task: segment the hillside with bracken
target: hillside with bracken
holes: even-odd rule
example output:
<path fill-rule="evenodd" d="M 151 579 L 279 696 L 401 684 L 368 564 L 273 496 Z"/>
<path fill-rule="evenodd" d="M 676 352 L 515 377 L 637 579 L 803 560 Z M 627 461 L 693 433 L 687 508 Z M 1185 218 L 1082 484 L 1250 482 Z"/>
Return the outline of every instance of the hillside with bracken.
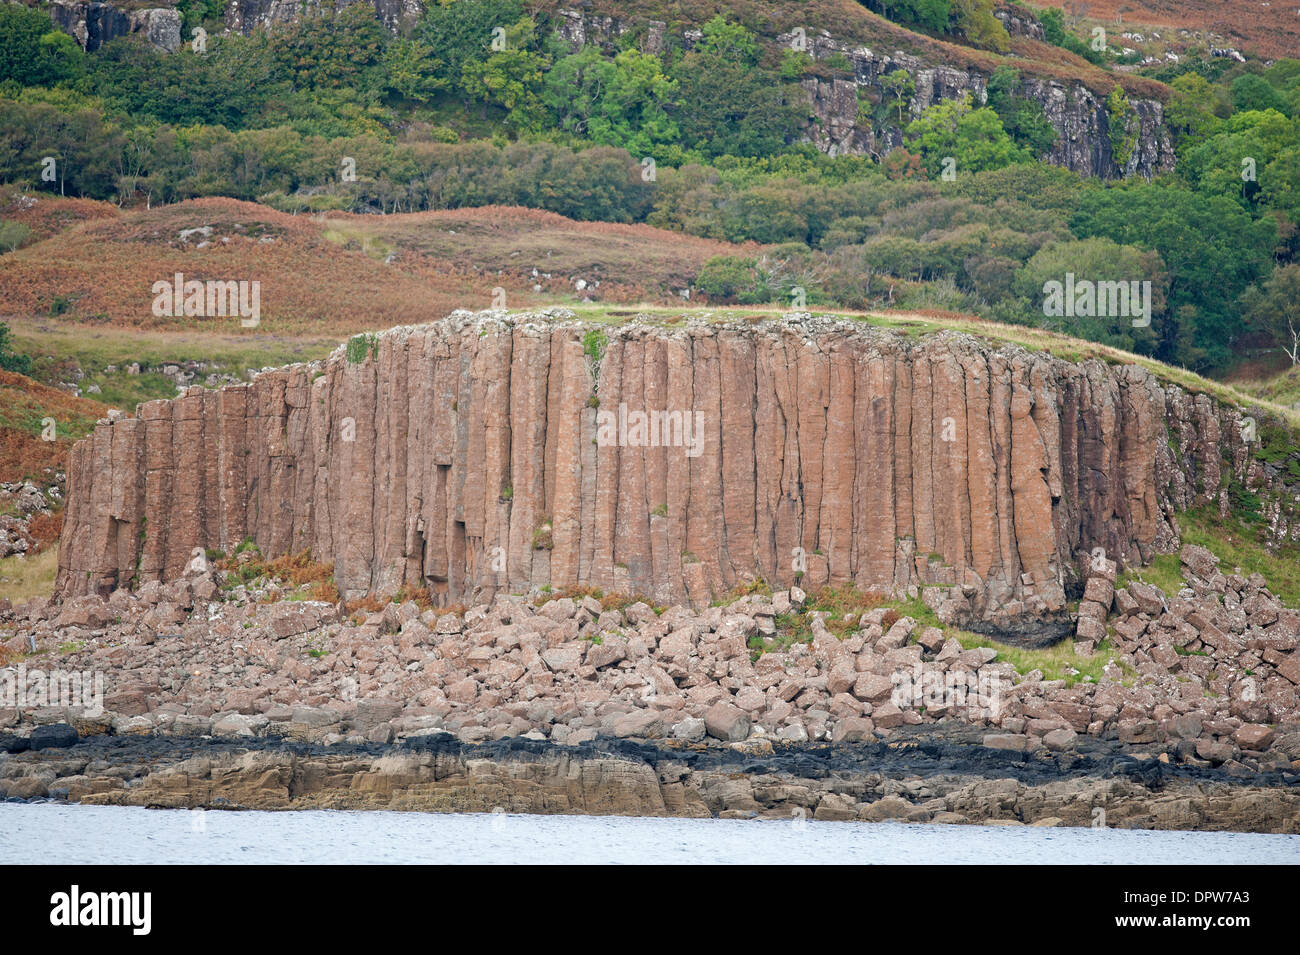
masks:
<path fill-rule="evenodd" d="M 437 211 L 378 217 L 346 214 L 292 215 L 261 205 L 229 199 L 203 199 L 123 212 L 108 204 L 42 198 L 25 214 L 47 237 L 0 259 L 0 318 L 18 323 L 38 317 L 124 329 L 238 333 L 240 318 L 154 315 L 154 282 L 172 283 L 176 273 L 201 281 L 213 279 L 260 282 L 261 312 L 258 335 L 343 337 L 359 331 L 435 320 L 460 307 L 500 303 L 516 307 L 596 297 L 605 302 L 664 301 L 690 286 L 703 264 L 715 255 L 744 253 L 758 248 L 683 235 L 643 225 L 575 221 L 546 211 L 496 207 Z"/>

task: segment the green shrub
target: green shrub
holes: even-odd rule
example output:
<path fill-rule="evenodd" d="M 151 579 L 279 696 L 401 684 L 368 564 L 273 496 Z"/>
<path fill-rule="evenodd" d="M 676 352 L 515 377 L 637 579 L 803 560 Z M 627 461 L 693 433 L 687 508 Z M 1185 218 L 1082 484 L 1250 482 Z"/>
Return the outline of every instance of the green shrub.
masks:
<path fill-rule="evenodd" d="M 608 337 L 602 329 L 591 329 L 583 335 L 583 349 L 588 358 L 595 362 L 599 362 L 603 356 L 608 344 Z"/>
<path fill-rule="evenodd" d="M 368 356 L 373 357 L 377 355 L 378 347 L 378 336 L 373 334 L 359 334 L 350 338 L 346 344 L 345 355 L 346 360 L 352 364 L 358 364 L 364 362 Z"/>
<path fill-rule="evenodd" d="M 0 321 L 0 369 L 27 375 L 31 369 L 31 357 L 15 352 L 12 347 L 9 325 Z"/>

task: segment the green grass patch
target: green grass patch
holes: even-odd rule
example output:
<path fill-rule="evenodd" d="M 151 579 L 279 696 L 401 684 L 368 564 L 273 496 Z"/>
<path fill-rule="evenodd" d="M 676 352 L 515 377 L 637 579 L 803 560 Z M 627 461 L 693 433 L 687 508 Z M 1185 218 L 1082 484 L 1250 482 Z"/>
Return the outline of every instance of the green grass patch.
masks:
<path fill-rule="evenodd" d="M 755 578 L 754 580 L 738 583 L 732 589 L 713 601 L 711 606 L 718 607 L 726 607 L 749 595 L 758 594 L 771 597 L 773 591 L 763 578 Z"/>
<path fill-rule="evenodd" d="M 1265 578 L 1272 593 L 1289 606 L 1300 606 L 1300 546 L 1289 544 L 1274 552 L 1265 547 L 1262 539 L 1265 529 L 1260 525 L 1249 523 L 1230 515 L 1227 519 L 1220 519 L 1216 509 L 1202 507 L 1185 512 L 1178 516 L 1184 542 L 1203 546 L 1220 558 L 1220 571 L 1226 574 L 1239 567 L 1244 575 L 1259 573 Z"/>
<path fill-rule="evenodd" d="M 1300 366 L 1293 366 L 1271 377 L 1260 380 L 1247 380 L 1235 382 L 1235 386 L 1259 398 L 1289 407 L 1300 403 Z"/>
<path fill-rule="evenodd" d="M 1022 676 L 1036 669 L 1041 671 L 1045 680 L 1063 680 L 1068 685 L 1084 682 L 1099 682 L 1104 674 L 1104 668 L 1112 658 L 1112 648 L 1108 642 L 1101 643 L 1093 654 L 1085 656 L 1075 653 L 1072 640 L 1068 638 L 1051 647 L 1040 649 L 1024 649 L 1003 644 L 987 636 L 953 629 L 948 635 L 955 636 L 966 650 L 987 647 L 998 651 L 998 661 L 1010 663 Z M 1134 672 L 1125 668 L 1125 672 L 1131 676 Z"/>
<path fill-rule="evenodd" d="M 129 331 L 94 325 L 23 319 L 10 321 L 16 349 L 32 357 L 31 377 L 50 386 L 74 379 L 76 369 L 83 375 L 78 381 L 85 396 L 132 414 L 140 401 L 176 397 L 176 386 L 157 371 L 129 376 L 124 369 L 133 363 L 150 368 L 199 360 L 208 364 L 208 373 L 229 374 L 243 379 L 248 369 L 279 366 L 325 358 L 337 346 L 337 338 L 295 338 L 261 335 L 255 337 L 194 331 L 176 332 Z M 100 394 L 85 394 L 86 386 L 93 384 L 100 387 Z"/>
<path fill-rule="evenodd" d="M 332 226 L 323 230 L 322 236 L 326 241 L 346 249 L 358 249 L 369 257 L 378 261 L 384 261 L 397 249 L 394 245 L 378 237 L 360 230 L 347 227 L 342 220 L 332 219 Z"/>
<path fill-rule="evenodd" d="M 1284 474 L 1285 479 L 1292 482 L 1300 481 L 1300 441 L 1292 430 L 1285 425 L 1272 422 L 1264 422 L 1258 429 L 1259 445 L 1256 451 L 1256 457 L 1280 469 Z"/>
<path fill-rule="evenodd" d="M 1024 675 L 1038 669 L 1046 680 L 1062 680 L 1068 685 L 1086 681 L 1100 682 L 1104 674 L 1104 668 L 1112 658 L 1112 646 L 1104 641 L 1093 654 L 1085 656 L 1075 653 L 1072 640 L 1066 639 L 1054 646 L 1042 649 L 1023 649 L 1002 643 L 989 636 L 943 625 L 933 610 L 918 598 L 885 599 L 847 584 L 823 589 L 811 597 L 805 609 L 775 616 L 777 635 L 768 642 L 756 637 L 749 642 L 756 658 L 762 653 L 783 650 L 797 643 L 810 643 L 812 639 L 812 612 L 822 611 L 828 614 L 825 620 L 828 629 L 843 639 L 860 627 L 855 617 L 879 607 L 889 608 L 883 621 L 888 624 L 902 617 L 911 617 L 916 623 L 918 633 L 929 627 L 939 628 L 946 638 L 957 639 L 964 649 L 989 648 L 997 652 L 997 661 L 1011 664 L 1019 674 Z M 1136 676 L 1135 672 L 1120 665 L 1128 677 Z"/>
<path fill-rule="evenodd" d="M 34 395 L 16 388 L 4 389 L 0 402 L 0 428 L 12 429 L 34 437 L 40 437 L 45 427 L 44 422 L 47 417 L 54 417 L 57 438 L 61 440 L 78 440 L 92 432 L 98 419 L 96 416 L 63 412 L 53 412 L 40 396 Z"/>
<path fill-rule="evenodd" d="M 1176 595 L 1185 585 L 1182 575 L 1180 557 L 1176 554 L 1160 554 L 1155 557 L 1148 566 L 1137 568 L 1127 568 L 1117 577 L 1116 588 L 1127 588 L 1134 580 L 1157 586 L 1168 595 Z"/>
<path fill-rule="evenodd" d="M 348 363 L 357 364 L 364 362 L 367 357 L 376 357 L 378 349 L 378 336 L 374 334 L 359 334 L 351 337 L 347 342 L 345 348 L 345 358 Z"/>
<path fill-rule="evenodd" d="M 109 374 L 101 372 L 89 375 L 81 384 L 83 395 L 128 412 L 133 412 L 137 405 L 150 400 L 175 398 L 178 393 L 177 386 L 168 378 L 160 373 L 144 373 L 137 375 L 130 375 L 120 372 Z M 85 387 L 89 384 L 95 384 L 101 389 L 98 394 L 88 394 Z"/>
<path fill-rule="evenodd" d="M 1245 576 L 1257 573 L 1264 577 L 1271 592 L 1289 606 L 1300 606 L 1300 546 L 1289 544 L 1272 551 L 1264 543 L 1265 528 L 1253 515 L 1249 508 L 1234 509 L 1227 518 L 1220 518 L 1216 508 L 1204 506 L 1181 513 L 1178 517 L 1183 542 L 1204 547 L 1220 559 L 1220 571 L 1227 575 L 1238 571 Z M 1185 586 L 1179 554 L 1160 554 L 1146 566 L 1129 568 L 1120 573 L 1116 587 L 1128 587 L 1135 579 L 1158 586 L 1168 595 L 1174 595 Z"/>

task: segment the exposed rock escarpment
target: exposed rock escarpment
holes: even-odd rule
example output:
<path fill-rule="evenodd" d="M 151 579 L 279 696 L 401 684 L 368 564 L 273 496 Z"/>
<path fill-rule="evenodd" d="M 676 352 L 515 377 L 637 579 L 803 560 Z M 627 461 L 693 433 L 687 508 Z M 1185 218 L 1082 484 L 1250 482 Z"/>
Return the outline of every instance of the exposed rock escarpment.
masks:
<path fill-rule="evenodd" d="M 848 44 L 810 25 L 807 30 L 808 53 L 819 60 L 842 55 L 852 64 L 852 77 L 804 80 L 810 110 L 810 122 L 804 134 L 808 141 L 829 154 L 868 154 L 880 157 L 903 143 L 903 126 L 933 104 L 969 94 L 977 107 L 986 103 L 988 77 L 975 70 L 965 70 L 896 50 L 876 50 Z M 1133 146 L 1122 159 L 1113 155 L 1105 97 L 1082 83 L 1026 78 L 1018 93 L 1040 104 L 1058 137 L 1045 159 L 1084 175 L 1112 178 L 1140 175 L 1147 178 L 1173 168 L 1175 159 L 1171 136 L 1163 118 L 1163 106 L 1158 100 L 1134 98 L 1124 134 Z M 143 32 L 152 45 L 174 53 L 180 46 L 181 13 L 168 6 L 137 10 L 121 3 L 56 0 L 49 6 L 53 21 L 91 51 L 127 33 Z M 661 53 L 672 38 L 689 49 L 700 38 L 700 30 L 688 29 L 674 39 L 664 21 L 602 16 L 578 10 L 558 9 L 551 18 L 556 37 L 576 50 L 589 43 L 613 48 L 628 31 L 643 31 L 642 47 L 651 53 Z M 229 0 L 222 17 L 229 30 L 245 34 L 298 21 L 304 16 L 337 11 L 348 5 L 342 0 Z M 906 115 L 897 122 L 863 123 L 859 113 L 860 96 L 877 101 L 884 95 L 881 76 L 900 70 L 908 74 L 914 88 L 906 103 Z M 392 31 L 410 28 L 422 13 L 426 0 L 369 0 L 380 20 Z M 1042 25 L 1026 12 L 1001 10 L 998 17 L 1011 34 L 1043 39 Z M 788 49 L 794 34 L 782 34 L 774 41 Z"/>
<path fill-rule="evenodd" d="M 850 47 L 826 36 L 810 41 L 810 48 L 820 58 L 839 54 L 847 58 L 853 67 L 853 78 L 803 80 L 815 118 L 806 135 L 819 149 L 830 154 L 866 154 L 881 157 L 904 143 L 904 126 L 927 108 L 943 101 L 969 95 L 975 108 L 987 104 L 987 77 L 977 72 L 928 63 L 915 56 L 896 51 L 888 53 Z M 1042 105 L 1044 118 L 1056 132 L 1056 140 L 1043 158 L 1052 164 L 1086 175 L 1110 179 L 1138 175 L 1148 178 L 1173 168 L 1175 161 L 1172 140 L 1163 119 L 1163 104 L 1156 100 L 1134 99 L 1124 134 L 1133 142 L 1132 152 L 1121 161 L 1114 155 L 1105 98 L 1080 83 L 1029 77 L 1023 79 L 1017 94 Z M 860 112 L 860 96 L 879 100 L 883 95 L 882 77 L 899 70 L 908 74 L 914 88 L 901 121 L 863 125 Z"/>
<path fill-rule="evenodd" d="M 116 38 L 134 33 L 141 33 L 153 46 L 168 52 L 175 52 L 181 47 L 181 13 L 168 5 L 141 9 L 118 4 L 77 0 L 52 0 L 48 7 L 51 18 L 60 29 L 76 38 L 83 48 L 92 53 Z"/>
<path fill-rule="evenodd" d="M 142 404 L 135 415 L 107 420 L 73 450 L 56 589 L 71 596 L 180 577 L 199 548 L 229 552 L 250 536 L 268 556 L 308 549 L 330 563 L 344 596 L 422 586 L 446 604 L 541 587 L 589 586 L 699 606 L 754 575 L 782 585 L 838 582 L 943 600 L 952 619 L 1058 615 L 1082 579 L 1095 547 L 1121 562 L 1142 561 L 1176 543 L 1173 510 L 1215 497 L 1230 474 L 1250 466 L 1232 410 L 1161 384 L 1143 368 L 1065 361 L 948 332 L 918 341 L 857 323 L 800 316 L 761 325 L 696 322 L 679 328 L 638 324 L 603 329 L 563 320 L 562 312 L 517 318 L 460 312 L 431 325 L 393 330 L 317 363 L 266 371 L 249 383 Z M 649 436 L 636 430 L 635 413 L 671 412 L 698 423 L 695 448 L 670 429 Z M 601 427 L 621 411 L 630 425 L 622 435 Z M 1179 437 L 1176 455 L 1165 424 Z"/>
<path fill-rule="evenodd" d="M 851 65 L 851 76 L 833 79 L 808 78 L 801 82 L 810 106 L 811 121 L 803 135 L 820 150 L 832 155 L 865 154 L 879 158 L 903 144 L 904 126 L 934 104 L 968 95 L 976 108 L 987 103 L 987 76 L 976 70 L 967 70 L 900 51 L 854 46 L 811 26 L 801 38 L 790 32 L 775 37 L 776 44 L 789 50 L 796 41 L 806 44 L 806 52 L 818 61 L 841 56 Z M 1163 120 L 1163 103 L 1152 99 L 1134 98 L 1124 134 L 1133 149 L 1121 160 L 1114 155 L 1105 96 L 1081 83 L 1025 77 L 1017 94 L 1040 104 L 1057 137 L 1045 160 L 1084 175 L 1112 178 L 1140 175 L 1147 178 L 1174 167 L 1175 157 L 1171 135 Z M 644 27 L 646 49 L 658 53 L 667 42 L 667 25 L 659 20 L 643 23 L 563 9 L 557 12 L 557 34 L 574 50 L 591 43 L 613 49 L 624 33 Z M 862 99 L 877 102 L 886 96 L 882 78 L 897 71 L 906 72 L 913 89 L 905 100 L 905 114 L 896 121 L 864 123 L 861 112 Z M 1005 13 L 1001 19 L 1010 32 L 1042 40 L 1042 25 L 1027 14 L 1015 16 Z M 688 49 L 699 39 L 700 32 L 687 30 L 681 40 Z"/>
<path fill-rule="evenodd" d="M 348 5 L 336 0 L 238 0 L 229 0 L 224 11 L 224 21 L 231 30 L 249 34 L 258 27 L 264 28 L 295 22 L 305 16 L 336 12 Z M 391 30 L 412 26 L 418 19 L 425 6 L 424 0 L 369 0 L 379 19 Z"/>

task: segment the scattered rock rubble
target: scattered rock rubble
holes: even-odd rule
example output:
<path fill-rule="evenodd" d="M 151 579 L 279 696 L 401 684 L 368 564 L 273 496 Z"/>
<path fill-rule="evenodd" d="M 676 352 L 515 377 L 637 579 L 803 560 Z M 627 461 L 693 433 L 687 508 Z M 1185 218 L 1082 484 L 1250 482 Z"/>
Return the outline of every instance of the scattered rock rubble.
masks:
<path fill-rule="evenodd" d="M 515 736 L 576 746 L 600 737 L 733 743 L 765 738 L 785 743 L 875 741 L 903 727 L 955 720 L 983 728 L 985 746 L 1025 753 L 1069 751 L 1082 736 L 1145 748 L 1187 765 L 1223 767 L 1238 775 L 1291 768 L 1300 755 L 1287 728 L 1300 723 L 1300 612 L 1283 607 L 1259 578 L 1220 573 L 1210 552 L 1189 545 L 1181 551 L 1187 587 L 1172 597 L 1142 582 L 1115 590 L 1113 564 L 1094 574 L 1081 601 L 1076 649 L 1085 651 L 1108 639 L 1102 679 L 1072 684 L 1018 671 L 988 646 L 965 648 L 958 640 L 882 606 L 852 621 L 841 639 L 831 632 L 822 613 L 806 613 L 812 641 L 783 648 L 774 641 L 776 614 L 800 609 L 806 596 L 797 588 L 699 611 L 676 606 L 659 611 L 640 601 L 615 610 L 591 596 L 533 602 L 505 594 L 460 613 L 395 602 L 355 623 L 332 604 L 295 599 L 276 588 L 222 590 L 212 573 L 192 573 L 180 581 L 50 603 L 37 599 L 11 609 L 0 600 L 0 624 L 13 634 L 3 646 L 26 667 L 105 673 L 104 715 L 90 724 L 89 732 L 274 737 L 329 744 L 373 742 L 448 732 L 466 744 Z M 0 710 L 0 727 L 29 727 L 78 717 L 64 707 L 32 706 Z"/>
<path fill-rule="evenodd" d="M 34 548 L 36 540 L 29 527 L 31 520 L 39 515 L 50 515 L 55 504 L 61 502 L 62 496 L 61 484 L 63 479 L 61 473 L 46 490 L 29 481 L 0 484 L 0 558 L 26 554 Z"/>

